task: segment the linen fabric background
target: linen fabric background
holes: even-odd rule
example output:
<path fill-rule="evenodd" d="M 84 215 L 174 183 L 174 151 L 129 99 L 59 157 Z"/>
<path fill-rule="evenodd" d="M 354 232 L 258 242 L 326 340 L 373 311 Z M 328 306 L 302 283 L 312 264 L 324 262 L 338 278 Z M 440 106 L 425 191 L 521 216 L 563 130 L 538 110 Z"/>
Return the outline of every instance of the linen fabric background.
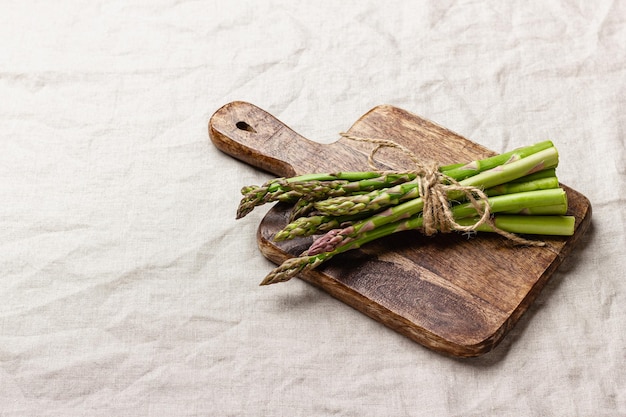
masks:
<path fill-rule="evenodd" d="M 626 257 L 625 253 L 626 1 L 316 1 L 70 1 L 4 0 L 0 6 L 0 416 L 486 416 L 626 416 Z M 593 207 L 592 227 L 565 261 L 530 309 L 496 349 L 480 358 L 460 360 L 429 351 L 300 280 L 264 288 L 257 285 L 273 265 L 258 252 L 255 233 L 266 207 L 237 222 L 234 217 L 242 185 L 259 184 L 272 176 L 220 153 L 208 140 L 207 121 L 219 107 L 237 99 L 258 105 L 309 139 L 328 144 L 376 104 L 391 104 L 423 116 L 497 152 L 547 139 L 553 140 L 560 152 L 559 180 L 589 197 Z"/>

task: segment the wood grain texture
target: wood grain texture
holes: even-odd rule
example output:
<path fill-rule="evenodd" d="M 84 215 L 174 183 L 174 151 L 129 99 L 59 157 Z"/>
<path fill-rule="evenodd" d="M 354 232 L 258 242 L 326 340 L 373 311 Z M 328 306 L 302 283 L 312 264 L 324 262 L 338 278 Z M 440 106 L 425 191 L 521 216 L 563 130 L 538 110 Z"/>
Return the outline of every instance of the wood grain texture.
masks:
<path fill-rule="evenodd" d="M 499 235 L 487 234 L 468 240 L 457 234 L 426 237 L 412 231 L 400 233 L 371 243 L 360 249 L 337 256 L 316 270 L 301 274 L 300 278 L 323 289 L 333 296 L 424 346 L 446 354 L 463 357 L 478 356 L 494 348 L 528 308 L 556 269 L 589 226 L 592 208 L 586 197 L 564 185 L 569 201 L 568 214 L 576 217 L 576 231 L 572 237 L 542 237 L 548 244 L 544 247 L 515 247 Z M 211 140 L 221 150 L 243 161 L 280 176 L 290 176 L 305 173 L 368 169 L 367 158 L 371 145 L 342 139 L 327 146 L 307 140 L 261 109 L 245 102 L 232 102 L 219 109 L 208 122 Z M 445 164 L 467 161 L 490 156 L 493 152 L 434 123 L 396 107 L 384 105 L 368 111 L 347 132 L 358 136 L 391 139 L 410 149 L 420 158 Z M 270 210 L 259 226 L 257 238 L 261 252 L 276 264 L 297 256 L 310 245 L 312 238 L 276 243 L 271 237 L 287 223 L 289 207 L 279 204 Z M 396 150 L 385 149 L 376 154 L 382 168 L 410 169 L 410 161 Z"/>

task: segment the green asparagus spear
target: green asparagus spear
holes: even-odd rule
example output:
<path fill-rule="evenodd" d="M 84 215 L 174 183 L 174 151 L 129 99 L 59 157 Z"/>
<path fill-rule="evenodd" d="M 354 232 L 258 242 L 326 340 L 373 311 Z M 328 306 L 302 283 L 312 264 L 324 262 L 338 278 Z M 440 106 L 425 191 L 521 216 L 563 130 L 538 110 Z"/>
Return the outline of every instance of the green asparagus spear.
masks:
<path fill-rule="evenodd" d="M 301 198 L 305 198 L 311 201 L 358 192 L 384 188 L 414 179 L 417 174 L 410 172 L 375 172 L 366 171 L 362 172 L 343 172 L 331 174 L 310 174 L 288 178 L 278 178 L 270 181 L 260 186 L 247 186 L 242 188 L 243 197 L 237 211 L 237 219 L 244 217 L 257 206 L 274 201 L 294 202 Z"/>
<path fill-rule="evenodd" d="M 297 261 L 289 260 L 287 264 L 279 267 L 266 278 L 265 284 L 283 281 L 288 279 L 305 269 L 309 269 L 322 263 L 334 256 L 345 251 L 358 248 L 364 244 L 381 237 L 400 231 L 415 229 L 423 227 L 423 218 L 419 214 L 407 219 L 384 225 L 375 229 L 369 230 L 354 238 L 346 239 L 341 239 L 337 242 L 328 241 L 328 246 L 312 245 L 310 250 Z M 563 235 L 573 235 L 573 221 L 571 217 L 563 216 L 533 216 L 495 215 L 495 225 L 502 230 L 515 233 Z M 490 197 L 488 202 L 493 213 L 503 212 L 535 207 L 545 207 L 557 205 L 567 206 L 567 194 L 561 189 L 549 189 Z M 470 203 L 453 207 L 452 211 L 456 221 L 462 225 L 474 225 L 478 221 L 474 216 L 477 209 Z M 326 236 L 338 237 L 339 229 L 333 229 Z M 485 231 L 493 231 L 489 226 L 481 226 L 476 230 Z"/>
<path fill-rule="evenodd" d="M 327 174 L 309 174 L 288 178 L 278 178 L 268 182 L 261 186 L 247 186 L 242 188 L 243 197 L 237 212 L 237 218 L 243 217 L 253 210 L 256 206 L 275 201 L 289 201 L 294 202 L 308 191 L 295 191 L 290 184 L 312 182 L 322 188 L 321 182 L 334 181 L 339 181 L 343 183 L 336 183 L 336 187 L 346 187 L 333 195 L 343 195 L 356 191 L 371 190 L 384 188 L 414 179 L 416 174 L 410 172 L 400 173 L 382 173 L 374 171 L 366 171 L 362 172 L 343 172 Z M 491 157 L 464 164 L 458 164 L 448 165 L 440 168 L 441 172 L 456 180 L 464 179 L 501 165 L 508 164 L 553 146 L 551 141 L 545 141 L 536 144 Z M 325 198 L 329 195 L 317 190 L 317 199 Z M 345 185 L 344 181 L 358 184 Z"/>
<path fill-rule="evenodd" d="M 555 148 L 551 147 L 508 164 L 502 165 L 468 178 L 459 182 L 462 186 L 469 186 L 490 188 L 536 172 L 545 169 L 556 167 L 558 163 L 558 153 Z M 425 202 L 420 198 L 415 198 L 402 203 L 398 204 L 344 229 L 337 231 L 331 231 L 332 235 L 320 238 L 315 242 L 327 248 L 330 242 L 336 245 L 340 244 L 342 239 L 356 239 L 360 233 L 369 231 L 386 224 L 410 217 L 422 211 Z M 457 191 L 449 192 L 448 199 L 453 200 L 463 197 L 464 193 Z"/>
<path fill-rule="evenodd" d="M 289 259 L 268 274 L 260 285 L 267 285 L 286 281 L 306 270 L 312 269 L 320 265 L 334 256 L 347 251 L 358 248 L 365 244 L 393 233 L 403 231 L 420 228 L 423 224 L 423 218 L 418 215 L 407 220 L 402 220 L 396 223 L 391 223 L 376 229 L 367 232 L 355 239 L 344 241 L 343 245 L 337 246 L 332 250 L 311 255 L 306 254 L 299 257 Z M 494 216 L 493 221 L 496 227 L 507 232 L 514 233 L 571 236 L 574 231 L 575 218 L 571 216 L 532 216 L 500 214 Z M 469 226 L 477 224 L 478 218 L 458 219 L 459 224 Z M 494 231 L 487 223 L 477 227 L 476 231 L 487 232 Z"/>

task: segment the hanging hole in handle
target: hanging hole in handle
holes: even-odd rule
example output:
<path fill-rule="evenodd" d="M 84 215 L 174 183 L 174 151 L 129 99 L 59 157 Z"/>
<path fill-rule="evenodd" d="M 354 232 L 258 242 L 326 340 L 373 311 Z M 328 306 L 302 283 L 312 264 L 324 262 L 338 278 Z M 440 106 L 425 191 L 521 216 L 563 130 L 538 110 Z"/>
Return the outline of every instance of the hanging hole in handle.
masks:
<path fill-rule="evenodd" d="M 238 129 L 254 133 L 256 133 L 256 130 L 251 126 L 247 123 L 243 121 L 240 121 L 236 123 L 236 126 Z"/>

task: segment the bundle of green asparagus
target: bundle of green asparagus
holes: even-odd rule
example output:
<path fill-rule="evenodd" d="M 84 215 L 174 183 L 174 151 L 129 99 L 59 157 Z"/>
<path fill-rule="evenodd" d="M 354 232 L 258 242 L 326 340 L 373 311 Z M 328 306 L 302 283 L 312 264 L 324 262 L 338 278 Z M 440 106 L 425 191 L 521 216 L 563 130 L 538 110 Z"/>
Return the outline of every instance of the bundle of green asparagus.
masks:
<path fill-rule="evenodd" d="M 372 171 L 311 174 L 270 180 L 261 186 L 249 186 L 242 189 L 243 196 L 237 212 L 237 218 L 243 217 L 257 206 L 271 202 L 284 202 L 293 204 L 290 223 L 273 237 L 277 241 L 321 234 L 301 256 L 289 259 L 266 276 L 261 285 L 286 281 L 302 272 L 316 267 L 334 256 L 396 232 L 419 229 L 430 235 L 437 231 L 497 232 L 525 244 L 542 245 L 541 241 L 527 241 L 514 234 L 527 234 L 571 236 L 574 232 L 574 218 L 567 215 L 567 195 L 560 187 L 555 172 L 558 162 L 558 152 L 551 141 L 545 141 L 485 159 L 464 163 L 434 167 L 437 184 L 424 185 L 424 173 L 419 170 L 402 172 Z M 444 199 L 440 195 L 430 196 L 430 186 L 443 186 Z"/>

